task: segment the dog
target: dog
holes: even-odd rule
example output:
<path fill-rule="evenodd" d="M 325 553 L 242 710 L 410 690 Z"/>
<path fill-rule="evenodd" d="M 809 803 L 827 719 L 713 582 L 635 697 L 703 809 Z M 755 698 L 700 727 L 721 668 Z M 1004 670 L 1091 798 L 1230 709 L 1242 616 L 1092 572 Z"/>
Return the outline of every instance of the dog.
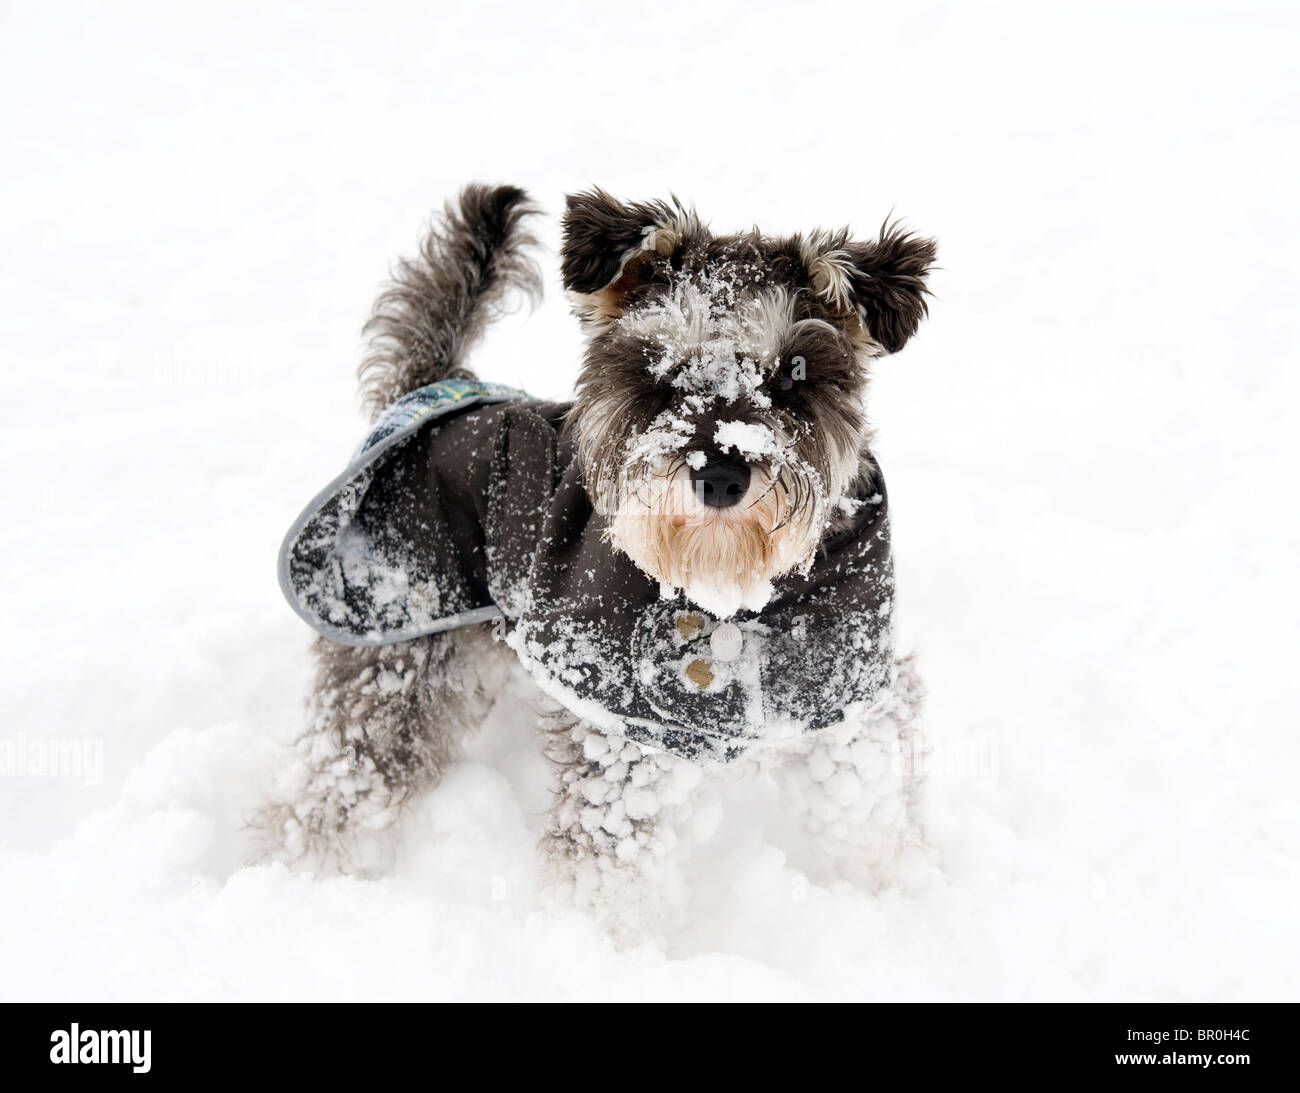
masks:
<path fill-rule="evenodd" d="M 538 211 L 517 187 L 468 186 L 426 235 L 417 258 L 399 263 L 365 330 L 372 344 L 359 372 L 373 431 L 346 471 L 310 505 L 285 538 L 279 577 L 291 605 L 319 632 L 309 722 L 276 795 L 257 820 L 282 855 L 361 874 L 384 870 L 401 810 L 436 781 L 520 670 L 537 686 L 541 745 L 554 767 L 554 795 L 541 846 L 549 890 L 599 916 L 616 935 L 639 936 L 670 921 L 681 906 L 681 855 L 692 853 L 703 826 L 690 820 L 702 788 L 721 778 L 772 777 L 817 843 L 828 876 L 878 890 L 926 843 L 920 816 L 920 686 L 912 660 L 894 653 L 894 589 L 884 482 L 873 454 L 865 403 L 871 363 L 904 347 L 924 318 L 936 244 L 889 223 L 866 241 L 836 230 L 773 238 L 758 231 L 717 235 L 681 201 L 623 202 L 598 189 L 568 196 L 563 222 L 561 277 L 586 341 L 573 401 L 550 404 L 475 377 L 466 358 L 488 324 L 517 297 L 541 293 L 529 224 Z"/>

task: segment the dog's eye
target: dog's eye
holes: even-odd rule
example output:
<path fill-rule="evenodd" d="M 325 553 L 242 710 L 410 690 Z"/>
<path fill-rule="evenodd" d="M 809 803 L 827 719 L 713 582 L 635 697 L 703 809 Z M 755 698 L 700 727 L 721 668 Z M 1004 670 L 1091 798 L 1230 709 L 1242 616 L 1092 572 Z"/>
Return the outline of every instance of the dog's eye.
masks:
<path fill-rule="evenodd" d="M 774 389 L 781 393 L 790 393 L 798 382 L 807 378 L 807 365 L 805 357 L 796 354 L 787 363 L 783 363 L 773 377 L 771 382 Z"/>

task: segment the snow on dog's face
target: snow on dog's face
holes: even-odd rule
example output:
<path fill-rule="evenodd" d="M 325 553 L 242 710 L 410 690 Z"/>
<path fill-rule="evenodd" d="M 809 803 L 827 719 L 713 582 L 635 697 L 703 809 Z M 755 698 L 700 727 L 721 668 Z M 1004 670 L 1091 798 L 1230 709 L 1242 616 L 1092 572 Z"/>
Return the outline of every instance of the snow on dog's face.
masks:
<path fill-rule="evenodd" d="M 720 617 L 766 605 L 776 577 L 809 566 L 841 499 L 859 474 L 869 434 L 864 404 L 868 360 L 903 347 L 925 314 L 924 280 L 934 256 L 934 244 L 886 225 L 878 239 L 859 244 L 843 232 L 776 238 L 750 233 L 715 237 L 680 203 L 625 204 L 597 191 L 569 197 L 564 224 L 563 278 L 589 339 L 570 422 L 594 506 L 608 518 L 607 537 L 645 572 Z"/>

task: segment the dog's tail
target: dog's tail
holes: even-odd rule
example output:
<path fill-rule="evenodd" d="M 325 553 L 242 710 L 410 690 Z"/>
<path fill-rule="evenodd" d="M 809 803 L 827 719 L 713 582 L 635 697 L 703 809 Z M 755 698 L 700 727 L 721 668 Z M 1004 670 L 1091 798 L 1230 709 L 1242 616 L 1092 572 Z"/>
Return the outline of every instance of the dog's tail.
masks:
<path fill-rule="evenodd" d="M 415 389 L 443 379 L 472 377 L 463 360 L 488 324 L 507 308 L 513 289 L 531 300 L 541 294 L 541 276 L 526 250 L 536 242 L 526 228 L 525 219 L 537 211 L 523 190 L 513 186 L 467 185 L 456 203 L 448 203 L 441 221 L 430 226 L 422 242 L 418 259 L 400 260 L 362 333 L 370 337 L 370 348 L 359 370 L 363 406 L 372 419 L 394 400 Z"/>

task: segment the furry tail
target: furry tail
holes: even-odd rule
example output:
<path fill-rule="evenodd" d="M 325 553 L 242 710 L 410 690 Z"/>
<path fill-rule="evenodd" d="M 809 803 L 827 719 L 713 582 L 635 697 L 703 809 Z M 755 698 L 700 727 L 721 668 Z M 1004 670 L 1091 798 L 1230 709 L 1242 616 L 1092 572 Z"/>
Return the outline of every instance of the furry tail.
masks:
<path fill-rule="evenodd" d="M 536 243 L 523 222 L 538 210 L 519 187 L 467 185 L 456 203 L 448 203 L 441 221 L 430 227 L 422 242 L 418 259 L 401 260 L 362 332 L 370 338 L 370 349 L 359 370 L 363 406 L 373 420 L 390 403 L 412 390 L 443 379 L 472 377 L 463 360 L 488 324 L 505 310 L 512 288 L 531 300 L 541 295 L 541 275 L 526 250 Z"/>

